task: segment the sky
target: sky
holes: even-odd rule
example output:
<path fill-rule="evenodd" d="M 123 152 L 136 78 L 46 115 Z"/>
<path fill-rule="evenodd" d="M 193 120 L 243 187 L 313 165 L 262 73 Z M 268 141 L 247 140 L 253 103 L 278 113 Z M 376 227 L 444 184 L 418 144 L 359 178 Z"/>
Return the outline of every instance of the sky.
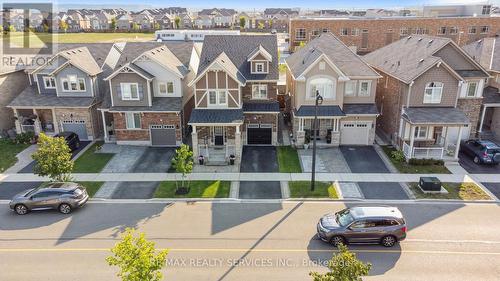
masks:
<path fill-rule="evenodd" d="M 254 10 L 262 10 L 263 8 L 282 7 L 292 8 L 297 7 L 304 10 L 323 9 L 352 9 L 375 8 L 397 8 L 412 7 L 426 5 L 434 5 L 453 4 L 490 3 L 500 5 L 500 0 L 493 0 L 489 1 L 479 0 L 386 0 L 359 0 L 355 1 L 349 0 L 341 0 L 337 1 L 333 0 L 275 0 L 271 1 L 267 0 L 248 0 L 244 1 L 232 0 L 184 0 L 182 1 L 162 0 L 86 0 L 81 2 L 73 0 L 56 0 L 54 2 L 61 7 L 81 7 L 83 6 L 96 8 L 103 7 L 121 7 L 126 9 L 138 7 L 158 7 L 179 6 L 194 9 L 218 7 L 231 8 L 250 11 Z M 47 2 L 47 0 L 20 0 L 23 2 Z M 18 0 L 13 2 L 21 2 Z M 4 2 L 11 2 L 8 0 Z"/>

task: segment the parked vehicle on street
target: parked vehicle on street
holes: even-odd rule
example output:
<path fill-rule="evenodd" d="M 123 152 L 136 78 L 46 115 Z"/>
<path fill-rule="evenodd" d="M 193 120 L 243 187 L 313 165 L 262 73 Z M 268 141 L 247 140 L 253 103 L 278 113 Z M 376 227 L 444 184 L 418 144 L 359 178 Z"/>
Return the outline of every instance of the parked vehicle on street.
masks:
<path fill-rule="evenodd" d="M 16 195 L 14 197 L 9 204 L 10 208 L 20 215 L 24 215 L 33 210 L 50 209 L 55 209 L 64 214 L 69 214 L 73 209 L 81 207 L 86 203 L 89 197 L 85 188 L 77 183 L 67 182 L 65 183 L 50 183 L 34 189 L 27 190 Z"/>
<path fill-rule="evenodd" d="M 500 146 L 491 141 L 487 140 L 468 140 L 461 143 L 460 150 L 465 154 L 472 157 L 474 164 L 489 164 L 496 165 L 500 164 Z"/>
<path fill-rule="evenodd" d="M 68 131 L 64 131 L 54 136 L 57 137 L 63 137 L 65 140 L 69 148 L 73 151 L 79 148 L 80 146 L 80 141 L 79 137 L 76 133 Z"/>
<path fill-rule="evenodd" d="M 392 247 L 398 242 L 406 239 L 407 226 L 402 214 L 398 208 L 386 206 L 369 206 L 367 207 L 354 207 L 345 209 L 336 213 L 327 214 L 320 219 L 317 225 L 317 232 L 320 239 L 335 246 L 342 244 L 359 243 L 380 244 L 386 247 Z"/>

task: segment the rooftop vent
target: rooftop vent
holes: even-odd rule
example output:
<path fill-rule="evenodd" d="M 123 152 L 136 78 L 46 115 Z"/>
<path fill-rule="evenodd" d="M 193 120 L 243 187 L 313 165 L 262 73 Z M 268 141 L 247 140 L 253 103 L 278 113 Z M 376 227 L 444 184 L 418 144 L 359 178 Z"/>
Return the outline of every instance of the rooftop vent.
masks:
<path fill-rule="evenodd" d="M 407 39 L 408 40 L 412 38 L 412 36 L 408 36 Z"/>
<path fill-rule="evenodd" d="M 420 59 L 419 62 L 420 63 L 424 62 L 424 59 Z"/>
<path fill-rule="evenodd" d="M 427 43 L 431 44 L 433 41 L 433 39 L 432 39 Z"/>
<path fill-rule="evenodd" d="M 400 66 L 401 64 L 401 62 L 399 61 L 397 61 L 397 66 Z"/>
<path fill-rule="evenodd" d="M 418 42 L 422 41 L 423 38 L 419 38 L 418 41 Z"/>

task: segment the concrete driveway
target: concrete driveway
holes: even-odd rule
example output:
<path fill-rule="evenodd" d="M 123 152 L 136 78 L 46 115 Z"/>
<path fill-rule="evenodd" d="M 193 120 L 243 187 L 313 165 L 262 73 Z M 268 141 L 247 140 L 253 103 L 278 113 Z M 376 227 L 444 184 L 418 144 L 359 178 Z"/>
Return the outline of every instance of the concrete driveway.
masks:
<path fill-rule="evenodd" d="M 113 199 L 148 199 L 152 198 L 156 189 L 160 182 L 120 182 L 117 188 L 110 197 Z"/>
<path fill-rule="evenodd" d="M 399 183 L 395 183 L 391 182 L 387 183 L 381 182 L 358 182 L 357 184 L 365 199 L 373 199 L 396 200 L 403 200 L 410 199 Z"/>
<path fill-rule="evenodd" d="M 247 181 L 241 181 L 239 188 L 239 199 L 280 199 L 282 198 L 280 182 L 276 181 L 263 182 Z"/>
<path fill-rule="evenodd" d="M 483 183 L 484 186 L 492 193 L 498 198 L 500 199 L 500 183 Z"/>
<path fill-rule="evenodd" d="M 352 173 L 388 173 L 390 172 L 383 161 L 375 150 L 373 146 L 340 146 L 340 149 Z"/>
<path fill-rule="evenodd" d="M 171 160 L 175 154 L 175 148 L 153 147 L 148 147 L 141 156 L 135 164 L 132 172 L 139 173 L 166 173 L 170 168 L 171 164 Z"/>
<path fill-rule="evenodd" d="M 459 156 L 459 163 L 466 171 L 470 173 L 481 174 L 499 174 L 500 176 L 500 165 L 489 165 L 475 164 L 470 156 L 460 153 Z"/>
<path fill-rule="evenodd" d="M 4 183 L 0 183 L 0 200 L 11 200 L 14 196 L 15 195 L 26 190 L 30 189 L 35 188 L 41 185 L 42 182 L 2 182 Z"/>
<path fill-rule="evenodd" d="M 34 171 L 35 161 L 32 161 L 26 166 L 17 172 L 20 173 L 33 173 Z M 80 147 L 72 152 L 72 158 L 73 158 L 82 150 L 88 145 L 92 142 L 90 141 L 81 141 L 80 143 Z"/>
<path fill-rule="evenodd" d="M 277 162 L 276 147 L 272 146 L 244 146 L 243 148 L 242 159 L 240 167 L 240 172 L 278 172 L 279 170 L 278 164 Z"/>

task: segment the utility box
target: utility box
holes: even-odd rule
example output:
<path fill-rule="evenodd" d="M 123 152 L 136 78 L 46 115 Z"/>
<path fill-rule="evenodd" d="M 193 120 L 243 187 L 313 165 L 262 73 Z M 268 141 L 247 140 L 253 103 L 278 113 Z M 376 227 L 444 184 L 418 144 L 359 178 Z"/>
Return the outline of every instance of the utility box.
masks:
<path fill-rule="evenodd" d="M 435 191 L 439 192 L 441 189 L 441 184 L 440 180 L 436 177 L 420 177 L 419 185 L 422 190 L 427 191 Z"/>

